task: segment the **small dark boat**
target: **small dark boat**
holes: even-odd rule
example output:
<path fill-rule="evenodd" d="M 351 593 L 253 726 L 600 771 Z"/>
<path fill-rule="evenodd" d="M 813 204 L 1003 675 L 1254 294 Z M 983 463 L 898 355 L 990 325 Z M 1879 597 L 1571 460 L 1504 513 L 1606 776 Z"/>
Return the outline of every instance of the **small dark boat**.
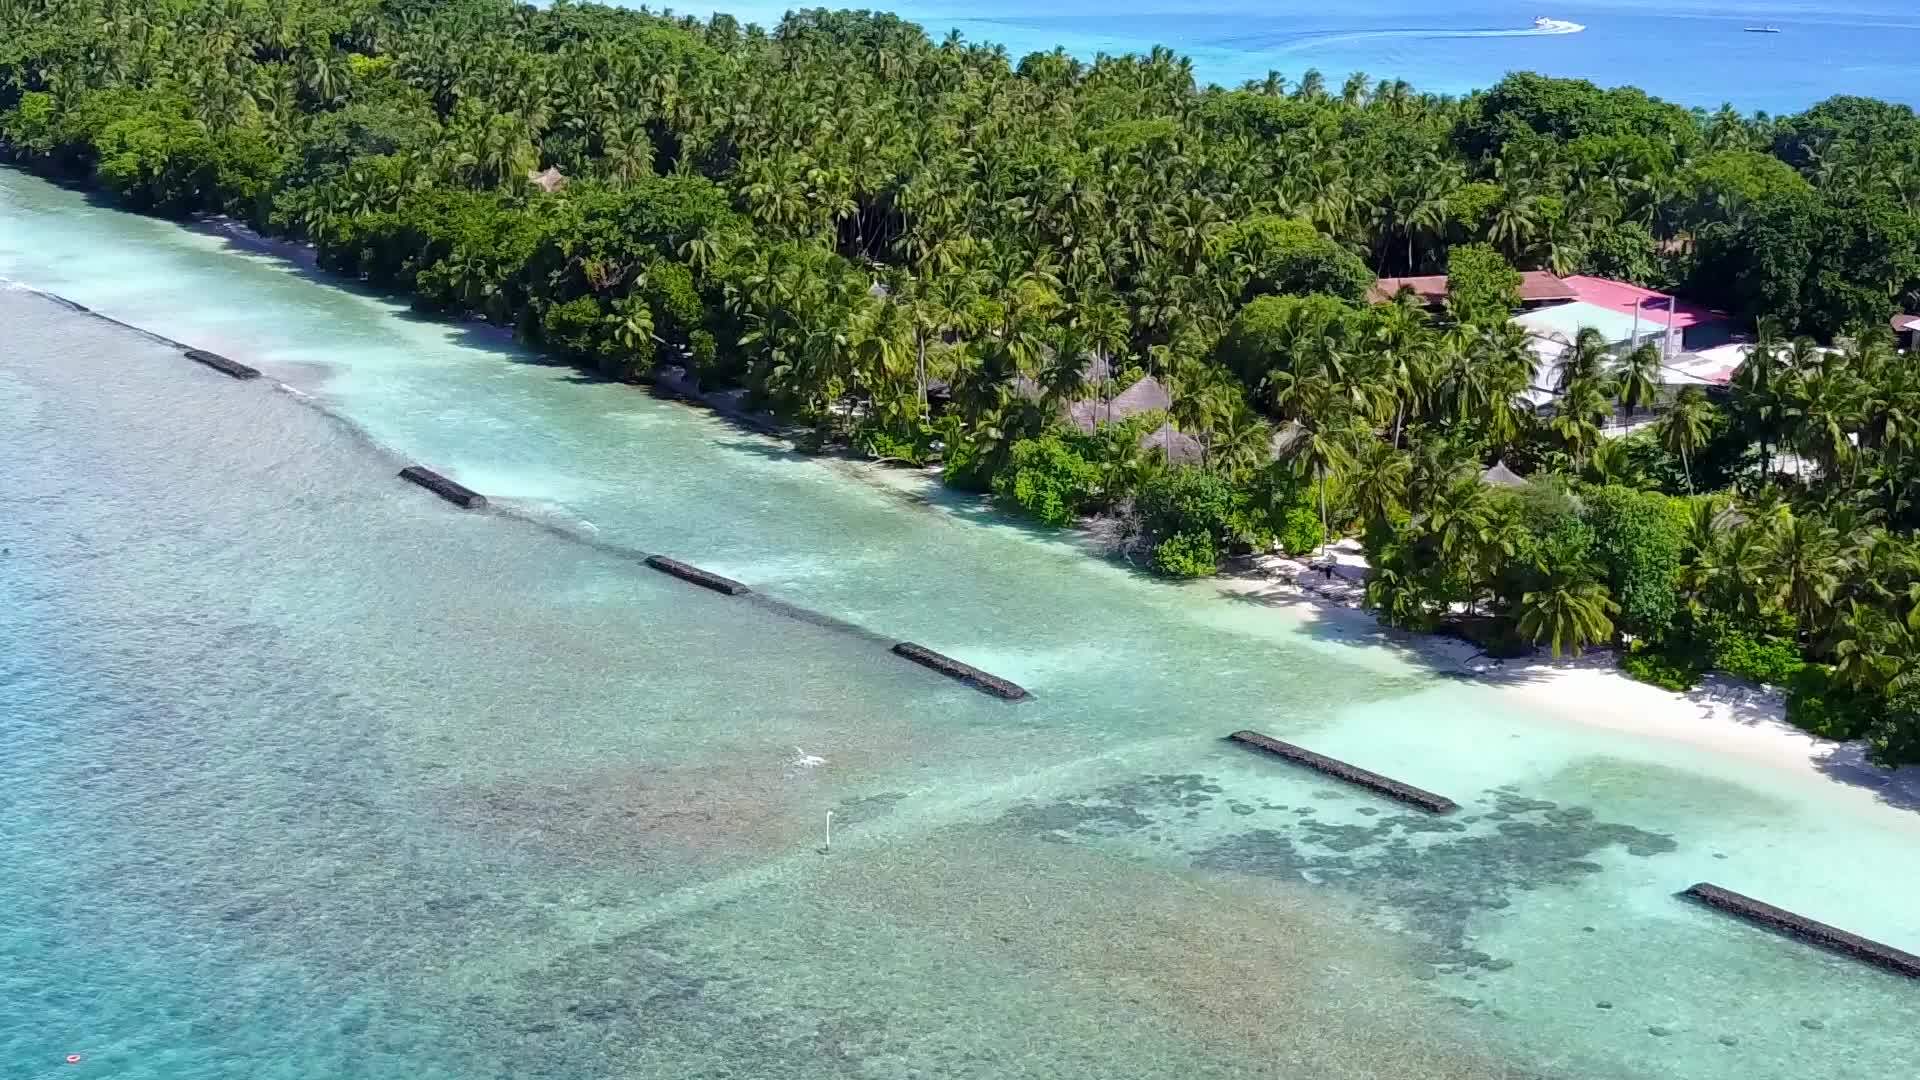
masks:
<path fill-rule="evenodd" d="M 1758 27 L 1751 26 L 1743 28 L 1743 31 L 1749 33 L 1766 33 L 1775 34 L 1783 32 L 1778 27 L 1770 26 L 1766 26 Z"/>

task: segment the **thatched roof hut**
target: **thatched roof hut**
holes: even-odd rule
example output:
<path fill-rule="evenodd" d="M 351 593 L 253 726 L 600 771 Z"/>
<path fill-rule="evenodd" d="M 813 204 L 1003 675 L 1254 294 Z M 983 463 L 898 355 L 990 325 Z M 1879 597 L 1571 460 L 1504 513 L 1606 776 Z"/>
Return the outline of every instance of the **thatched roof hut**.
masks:
<path fill-rule="evenodd" d="M 1108 402 L 1095 398 L 1085 398 L 1072 402 L 1066 410 L 1067 420 L 1081 431 L 1091 433 L 1099 424 L 1170 409 L 1172 402 L 1171 394 L 1158 380 L 1146 375 Z"/>
<path fill-rule="evenodd" d="M 533 184 L 548 193 L 553 193 L 564 189 L 569 182 L 568 178 L 555 167 L 550 166 L 545 171 L 536 171 L 528 173 L 528 180 Z"/>
<path fill-rule="evenodd" d="M 1492 486 L 1510 488 L 1526 487 L 1528 481 L 1505 466 L 1504 461 L 1496 461 L 1493 465 L 1484 470 L 1481 475 L 1482 482 Z"/>
<path fill-rule="evenodd" d="M 1138 444 L 1143 450 L 1163 454 L 1169 464 L 1184 465 L 1199 464 L 1204 458 L 1204 448 L 1202 443 L 1194 437 L 1164 424 L 1143 435 Z"/>
<path fill-rule="evenodd" d="M 1098 389 L 1113 376 L 1113 364 L 1103 357 L 1094 356 L 1082 365 L 1081 378 L 1085 386 Z M 1038 401 L 1045 395 L 1045 389 L 1038 380 L 1022 373 L 1015 377 L 1012 384 L 1015 393 L 1029 400 Z M 1042 363 L 1050 365 L 1053 361 L 1053 353 L 1049 349 L 1042 357 Z"/>

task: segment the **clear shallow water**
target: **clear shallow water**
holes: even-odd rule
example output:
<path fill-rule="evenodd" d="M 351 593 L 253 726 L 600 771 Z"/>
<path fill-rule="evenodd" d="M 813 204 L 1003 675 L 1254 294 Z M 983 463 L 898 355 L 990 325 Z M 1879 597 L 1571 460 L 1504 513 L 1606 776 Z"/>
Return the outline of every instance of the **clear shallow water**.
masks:
<path fill-rule="evenodd" d="M 166 224 L 118 214 L 16 173 L 0 173 L 0 274 L 262 367 L 269 379 L 235 384 L 135 336 L 17 291 L 0 292 L 0 761 L 0 913 L 0 1074 L 67 1076 L 66 1052 L 115 1077 L 1501 1076 L 1910 1077 L 1917 1069 L 1913 985 L 1744 929 L 1672 899 L 1675 889 L 1709 878 L 1909 948 L 1920 947 L 1913 814 L 1858 804 L 1827 784 L 1555 724 L 1374 646 L 1301 630 L 1286 614 L 1138 579 L 960 504 L 929 506 L 846 467 L 792 460 L 695 412 L 572 375 Z M 533 522 L 706 564 L 786 601 L 950 651 L 1028 684 L 1036 700 L 1011 707 L 896 661 L 869 641 L 686 587 Z M 1218 736 L 1245 725 L 1296 738 L 1461 799 L 1458 818 L 1438 824 L 1221 745 Z M 391 477 L 401 460 L 423 460 L 499 498 L 512 514 L 461 514 Z M 827 809 L 836 810 L 832 855 L 816 854 Z"/>
<path fill-rule="evenodd" d="M 906 0 L 878 6 L 922 24 L 936 40 L 956 28 L 972 41 L 1004 43 L 1012 58 L 1061 46 L 1087 59 L 1098 53 L 1143 52 L 1163 44 L 1192 59 L 1198 78 L 1232 87 L 1275 70 L 1296 81 L 1309 68 L 1319 68 L 1335 93 L 1351 71 L 1407 81 L 1420 91 L 1461 94 L 1488 86 L 1513 69 L 1591 79 L 1603 85 L 1632 85 L 1681 104 L 1711 108 L 1730 101 L 1743 111 L 1796 112 L 1828 96 L 1845 92 L 1920 105 L 1914 58 L 1920 47 L 1920 13 L 1908 0 L 1843 0 L 1837 3 L 1743 0 L 1715 4 L 1691 0 L 1571 0 L 1567 3 L 1474 0 L 1440 5 L 1391 0 L 1336 6 L 1256 0 L 1071 0 L 1039 6 L 1003 0 Z M 772 27 L 789 5 L 750 3 L 700 6 Z M 1540 34 L 1530 27 L 1541 16 L 1585 26 L 1579 34 Z M 1744 26 L 1778 26 L 1781 34 L 1747 34 Z"/>

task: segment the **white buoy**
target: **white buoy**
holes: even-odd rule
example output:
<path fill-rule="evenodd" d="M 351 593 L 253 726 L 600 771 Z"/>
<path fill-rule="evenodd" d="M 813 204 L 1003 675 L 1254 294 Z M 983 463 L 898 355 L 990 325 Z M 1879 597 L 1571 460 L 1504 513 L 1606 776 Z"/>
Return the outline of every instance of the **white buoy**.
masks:
<path fill-rule="evenodd" d="M 821 851 L 822 854 L 830 853 L 831 843 L 831 830 L 832 810 L 826 811 L 826 830 L 825 843 Z"/>

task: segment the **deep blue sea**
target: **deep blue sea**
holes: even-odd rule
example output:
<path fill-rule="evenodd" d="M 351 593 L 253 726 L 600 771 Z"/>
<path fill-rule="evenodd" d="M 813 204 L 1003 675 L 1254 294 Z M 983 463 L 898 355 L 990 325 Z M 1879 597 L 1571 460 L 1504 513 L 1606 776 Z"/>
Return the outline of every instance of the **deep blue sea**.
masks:
<path fill-rule="evenodd" d="M 1293 79 L 1317 67 L 1335 88 L 1351 71 L 1407 80 L 1419 90 L 1459 94 L 1489 85 L 1511 70 L 1526 70 L 1643 88 L 1666 99 L 1710 109 L 1728 101 L 1743 111 L 1794 112 L 1833 94 L 1858 94 L 1920 104 L 1920 5 L 1910 0 L 1840 0 L 1831 4 L 1780 0 L 1573 0 L 1478 0 L 1441 4 L 1371 0 L 1332 5 L 1285 0 L 1061 0 L 1045 5 L 1002 0 L 910 0 L 875 5 L 919 22 L 937 39 L 956 28 L 970 40 L 1001 43 L 1015 56 L 1060 45 L 1077 54 L 1142 52 L 1162 43 L 1191 58 L 1200 79 L 1232 86 L 1275 70 Z M 717 6 L 744 20 L 772 25 L 789 4 L 740 3 Z M 1537 33 L 1529 28 L 1540 17 L 1582 25 L 1578 33 Z M 1747 26 L 1775 26 L 1779 34 L 1746 33 Z"/>

